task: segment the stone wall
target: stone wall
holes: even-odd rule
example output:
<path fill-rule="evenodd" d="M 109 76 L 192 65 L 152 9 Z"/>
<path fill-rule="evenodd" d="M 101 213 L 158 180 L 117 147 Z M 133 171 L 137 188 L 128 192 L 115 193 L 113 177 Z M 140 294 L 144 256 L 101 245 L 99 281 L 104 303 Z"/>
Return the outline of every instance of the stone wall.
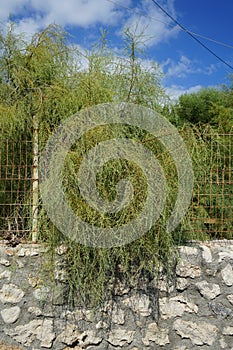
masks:
<path fill-rule="evenodd" d="M 138 289 L 130 289 L 118 284 L 115 298 L 96 311 L 76 307 L 68 308 L 63 292 L 65 285 L 63 278 L 62 269 L 58 266 L 55 272 L 57 283 L 56 287 L 43 279 L 42 263 L 45 258 L 43 248 L 38 245 L 19 245 L 14 248 L 0 245 L 0 338 L 3 343 L 14 346 L 18 349 L 64 349 L 113 350 L 127 349 L 131 350 L 154 349 L 182 350 L 197 349 L 233 349 L 233 244 L 202 244 L 195 246 L 179 247 L 179 259 L 176 268 L 176 275 L 169 284 L 162 276 L 157 285 L 152 281 Z M 63 252 L 60 248 L 57 256 L 61 258 Z"/>

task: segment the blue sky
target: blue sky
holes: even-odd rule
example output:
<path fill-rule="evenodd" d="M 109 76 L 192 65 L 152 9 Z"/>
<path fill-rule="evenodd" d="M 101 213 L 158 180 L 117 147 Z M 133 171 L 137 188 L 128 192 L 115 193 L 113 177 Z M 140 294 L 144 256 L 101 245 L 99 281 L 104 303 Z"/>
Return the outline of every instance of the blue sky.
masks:
<path fill-rule="evenodd" d="M 24 32 L 30 35 L 52 23 L 56 23 L 63 26 L 74 35 L 74 40 L 82 48 L 86 48 L 96 41 L 99 35 L 99 27 L 105 28 L 108 32 L 108 38 L 111 45 L 116 51 L 122 46 L 122 30 L 127 26 L 133 29 L 137 25 L 138 30 L 144 28 L 147 39 L 144 58 L 146 64 L 152 60 L 158 62 L 164 75 L 163 84 L 170 96 L 176 99 L 181 93 L 198 91 L 201 87 L 214 86 L 228 83 L 228 74 L 233 71 L 208 52 L 183 31 L 163 13 L 157 7 L 152 0 L 67 0 L 63 1 L 57 0 L 1 0 L 0 7 L 0 20 L 4 27 L 9 20 L 9 16 L 17 21 L 16 30 L 20 32 Z M 197 36 L 198 34 L 229 45 L 233 45 L 233 23 L 232 19 L 233 9 L 233 0 L 156 0 L 160 5 L 188 30 L 195 33 L 195 37 L 200 40 L 219 56 L 229 64 L 233 66 L 233 47 L 227 47 Z"/>

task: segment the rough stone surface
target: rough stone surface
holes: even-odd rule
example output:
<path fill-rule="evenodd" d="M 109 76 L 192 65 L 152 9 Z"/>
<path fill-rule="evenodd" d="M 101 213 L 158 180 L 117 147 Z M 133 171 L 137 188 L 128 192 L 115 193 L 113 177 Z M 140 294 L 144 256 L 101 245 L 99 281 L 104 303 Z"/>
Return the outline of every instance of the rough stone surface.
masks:
<path fill-rule="evenodd" d="M 209 247 L 203 245 L 202 247 L 201 245 L 202 252 L 202 256 L 203 260 L 207 263 L 212 263 L 213 260 L 211 251 Z"/>
<path fill-rule="evenodd" d="M 221 291 L 219 285 L 217 284 L 208 283 L 207 281 L 203 281 L 196 283 L 196 285 L 201 295 L 208 299 L 213 299 L 220 295 Z"/>
<path fill-rule="evenodd" d="M 201 274 L 201 270 L 200 266 L 197 265 L 193 265 L 188 262 L 189 261 L 184 260 L 180 260 L 177 266 L 176 271 L 177 275 L 181 277 L 189 277 L 193 279 L 199 277 Z"/>
<path fill-rule="evenodd" d="M 232 305 L 233 303 L 233 294 L 229 294 L 231 295 L 227 295 L 227 298 Z"/>
<path fill-rule="evenodd" d="M 197 305 L 187 301 L 183 296 L 177 296 L 169 299 L 165 298 L 164 298 L 160 300 L 160 308 L 161 316 L 164 320 L 165 319 L 173 317 L 182 316 L 184 312 L 195 313 L 197 313 L 198 309 Z"/>
<path fill-rule="evenodd" d="M 233 269 L 231 265 L 229 264 L 227 264 L 221 272 L 221 273 L 223 280 L 227 286 L 232 286 L 233 284 Z"/>
<path fill-rule="evenodd" d="M 47 300 L 48 296 L 49 296 L 50 290 L 48 287 L 43 286 L 43 287 L 35 289 L 33 294 L 35 298 L 36 299 L 40 301 L 44 301 Z"/>
<path fill-rule="evenodd" d="M 193 345 L 212 345 L 214 342 L 217 336 L 218 328 L 215 326 L 205 322 L 196 323 L 189 321 L 189 322 L 179 319 L 174 322 L 174 328 L 179 335 L 183 338 L 187 338 L 190 339 Z"/>
<path fill-rule="evenodd" d="M 148 316 L 151 314 L 150 301 L 149 296 L 148 296 L 144 294 L 140 295 L 134 295 L 131 297 L 124 300 L 123 299 L 123 304 L 131 308 L 134 312 L 138 313 L 142 316 Z"/>
<path fill-rule="evenodd" d="M 65 344 L 73 347 L 73 345 L 78 343 L 78 345 L 83 346 L 99 344 L 102 340 L 102 338 L 96 336 L 94 331 L 91 331 L 93 330 L 81 332 L 75 324 L 67 324 L 63 332 L 59 334 L 57 340 Z"/>
<path fill-rule="evenodd" d="M 1 291 L 0 289 L 0 301 L 3 303 L 17 303 L 21 301 L 24 295 L 24 294 L 23 290 L 22 290 L 15 285 L 13 284 L 5 284 L 2 287 Z"/>
<path fill-rule="evenodd" d="M 198 254 L 198 249 L 196 247 L 186 246 L 181 246 L 179 249 L 180 257 L 185 259 L 189 258 L 187 257 L 191 255 L 197 256 Z"/>
<path fill-rule="evenodd" d="M 5 269 L 0 268 L 0 279 L 7 279 L 9 281 L 11 278 L 12 272 L 8 270 L 3 270 Z"/>
<path fill-rule="evenodd" d="M 185 278 L 178 277 L 176 283 L 176 287 L 178 291 L 182 291 L 186 289 L 189 285 L 189 281 Z"/>
<path fill-rule="evenodd" d="M 226 349 L 227 348 L 227 344 L 222 336 L 219 341 L 219 342 L 221 349 Z"/>
<path fill-rule="evenodd" d="M 46 348 L 54 350 L 66 350 L 70 349 L 81 350 L 160 350 L 185 350 L 194 349 L 233 350 L 232 344 L 233 334 L 233 289 L 232 277 L 233 255 L 233 244 L 203 244 L 179 248 L 178 252 L 180 256 L 174 273 L 168 281 L 164 276 L 162 268 L 149 282 L 146 278 L 135 288 L 123 281 L 113 285 L 113 298 L 107 301 L 96 309 L 67 304 L 65 264 L 66 246 L 60 246 L 55 257 L 56 267 L 54 273 L 46 277 L 46 273 L 41 267 L 41 263 L 44 259 L 45 248 L 38 245 L 19 245 L 15 247 L 0 246 L 0 338 L 7 344 L 14 344 L 19 350 L 42 350 Z"/>
<path fill-rule="evenodd" d="M 227 326 L 229 327 L 225 327 L 223 330 L 223 334 L 226 335 L 231 335 L 232 337 L 233 333 L 233 326 Z"/>
<path fill-rule="evenodd" d="M 144 345 L 149 346 L 151 342 L 155 342 L 158 345 L 163 346 L 167 344 L 169 344 L 168 330 L 167 329 L 159 328 L 158 327 L 156 323 L 153 323 L 149 324 L 144 338 L 142 338 L 142 341 Z"/>
<path fill-rule="evenodd" d="M 40 341 L 40 345 L 41 347 L 50 348 L 52 345 L 52 343 L 55 338 L 55 334 L 53 331 L 53 321 L 44 319 L 45 320 L 34 320 L 25 325 L 22 325 L 18 326 L 14 329 L 5 329 L 5 333 L 21 344 L 27 347 L 30 346 L 35 339 Z"/>
<path fill-rule="evenodd" d="M 214 312 L 213 313 L 223 319 L 227 318 L 232 315 L 233 315 L 233 311 L 229 308 L 225 307 L 222 303 L 210 302 L 209 305 L 210 309 Z"/>
<path fill-rule="evenodd" d="M 219 252 L 218 256 L 219 256 L 218 262 L 220 263 L 221 262 L 224 260 L 228 261 L 232 261 L 233 259 L 233 251 L 229 250 L 227 250 Z"/>
<path fill-rule="evenodd" d="M 84 336 L 78 329 L 78 327 L 74 324 L 69 324 L 65 326 L 64 331 L 59 334 L 57 338 L 58 341 L 71 346 L 78 340 L 82 340 Z"/>
<path fill-rule="evenodd" d="M 38 307 L 29 307 L 28 310 L 28 312 L 34 314 L 36 316 L 42 316 L 43 314 L 40 308 Z"/>
<path fill-rule="evenodd" d="M 118 346 L 122 347 L 132 343 L 134 337 L 135 331 L 128 331 L 124 329 L 119 328 L 110 332 L 109 336 L 107 340 L 110 344 L 114 346 Z"/>
<path fill-rule="evenodd" d="M 1 315 L 3 319 L 4 323 L 8 324 L 12 324 L 12 323 L 16 322 L 19 317 L 21 309 L 17 306 L 12 307 L 1 310 Z"/>
<path fill-rule="evenodd" d="M 120 325 L 123 325 L 125 321 L 125 316 L 124 311 L 120 308 L 119 307 L 116 303 L 114 303 L 112 311 L 112 322 Z"/>
<path fill-rule="evenodd" d="M 10 266 L 11 264 L 9 260 L 5 259 L 1 258 L 3 259 L 0 259 L 0 264 L 6 266 Z"/>

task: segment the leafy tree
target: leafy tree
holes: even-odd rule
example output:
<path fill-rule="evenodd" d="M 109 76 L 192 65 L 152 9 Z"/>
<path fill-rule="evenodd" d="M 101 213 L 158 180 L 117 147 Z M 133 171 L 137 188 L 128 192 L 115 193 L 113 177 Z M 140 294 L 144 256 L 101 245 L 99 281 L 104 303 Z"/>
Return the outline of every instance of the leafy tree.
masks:
<path fill-rule="evenodd" d="M 115 101 L 128 101 L 159 109 L 164 93 L 160 83 L 160 74 L 157 64 L 150 70 L 145 69 L 140 58 L 139 45 L 140 40 L 128 31 L 126 33 L 126 48 L 119 59 L 108 47 L 104 36 L 90 51 L 80 52 L 68 42 L 68 36 L 60 26 L 53 25 L 34 35 L 29 43 L 21 36 L 15 35 L 13 24 L 5 36 L 2 32 L 0 39 L 0 117 L 1 153 L 4 157 L 3 162 L 11 175 L 16 168 L 21 169 L 22 162 L 27 165 L 28 173 L 19 173 L 19 178 L 31 177 L 31 169 L 28 165 L 33 163 L 32 151 L 22 150 L 22 139 L 33 142 L 33 127 L 38 126 L 39 138 L 39 152 L 42 150 L 49 136 L 61 122 L 81 109 L 96 104 Z M 156 264 L 170 256 L 171 251 L 170 238 L 162 229 L 158 236 L 156 230 L 152 230 L 147 237 L 126 247 L 110 250 L 97 250 L 71 243 L 62 236 L 48 219 L 44 210 L 40 208 L 39 226 L 40 238 L 50 244 L 52 252 L 54 247 L 64 241 L 68 247 L 67 258 L 69 262 L 68 276 L 70 280 L 70 288 L 79 295 L 90 296 L 99 299 L 106 289 L 106 285 L 119 276 L 120 272 L 119 265 L 123 264 L 127 277 L 133 273 L 136 280 L 143 271 L 153 271 Z M 72 187 L 72 181 L 76 179 L 76 170 L 85 151 L 100 141 L 128 134 L 139 141 L 147 136 L 134 128 L 118 128 L 110 126 L 105 128 L 96 128 L 74 145 L 68 154 L 64 166 L 64 183 L 69 191 L 67 199 L 74 210 L 79 210 L 93 222 L 103 223 L 100 217 L 94 214 L 81 203 L 77 188 Z M 122 223 L 135 214 L 135 208 L 142 206 L 143 193 L 145 186 L 141 172 L 134 164 L 129 163 L 110 162 L 103 170 L 103 181 L 105 186 L 98 185 L 104 197 L 112 199 L 114 195 L 113 188 L 119 180 L 120 170 L 129 177 L 131 170 L 137 193 L 135 207 L 117 220 Z M 0 198 L 4 204 L 31 202 L 30 187 L 25 188 L 24 183 L 19 181 L 9 181 L 1 184 L 0 194 L 11 193 L 8 197 Z M 14 165 L 7 158 L 7 139 L 14 149 Z M 20 187 L 23 194 L 27 188 L 28 197 L 17 198 Z M 10 219 L 14 220 L 15 213 L 9 213 Z M 95 285 L 91 282 L 97 278 Z M 112 169 L 113 177 L 109 176 Z"/>
<path fill-rule="evenodd" d="M 191 124 L 209 124 L 214 126 L 217 128 L 222 127 L 223 131 L 228 131 L 232 128 L 233 124 L 233 97 L 231 88 L 225 88 L 220 89 L 212 88 L 207 88 L 203 89 L 196 93 L 189 94 L 185 94 L 180 97 L 178 102 L 170 114 L 170 118 L 177 119 L 182 123 L 187 122 Z M 176 116 L 177 118 L 173 118 Z"/>

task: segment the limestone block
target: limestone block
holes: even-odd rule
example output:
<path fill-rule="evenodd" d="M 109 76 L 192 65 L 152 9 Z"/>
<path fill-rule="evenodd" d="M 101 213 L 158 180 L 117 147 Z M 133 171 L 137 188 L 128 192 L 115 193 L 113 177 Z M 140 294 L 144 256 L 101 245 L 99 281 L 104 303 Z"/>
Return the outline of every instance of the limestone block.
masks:
<path fill-rule="evenodd" d="M 15 329 L 6 329 L 4 330 L 6 334 L 12 337 L 13 339 L 27 347 L 31 345 L 32 344 L 34 340 L 39 340 L 41 342 L 40 347 L 51 348 L 53 341 L 55 338 L 55 334 L 53 331 L 53 321 L 48 319 L 44 319 L 42 320 L 33 320 L 28 323 L 29 324 L 17 326 Z"/>
<path fill-rule="evenodd" d="M 1 290 L 0 291 L 0 301 L 3 303 L 17 303 L 21 301 L 24 295 L 24 292 L 14 284 L 4 284 Z"/>
<path fill-rule="evenodd" d="M 209 306 L 212 311 L 213 311 L 215 315 L 219 316 L 223 319 L 227 318 L 232 314 L 232 310 L 229 308 L 225 307 L 222 303 L 210 302 L 209 301 Z"/>
<path fill-rule="evenodd" d="M 1 259 L 0 260 L 0 264 L 7 267 L 8 266 L 12 265 L 11 264 L 9 260 L 3 258 Z"/>
<path fill-rule="evenodd" d="M 28 279 L 28 283 L 34 288 L 38 286 L 42 283 L 42 280 L 38 277 L 31 274 L 29 274 Z"/>
<path fill-rule="evenodd" d="M 78 309 L 74 311 L 67 310 L 62 312 L 61 314 L 61 318 L 63 318 L 72 323 L 78 322 L 82 320 L 87 320 L 85 321 L 92 322 L 93 320 L 93 313 L 91 310 L 85 309 Z"/>
<path fill-rule="evenodd" d="M 82 332 L 79 331 L 77 326 L 74 324 L 67 324 L 64 330 L 58 335 L 57 340 L 58 341 L 67 345 L 68 345 L 72 346 L 78 339 L 81 340 L 82 340 L 82 336 L 81 338 Z"/>
<path fill-rule="evenodd" d="M 46 248 L 39 244 L 32 244 L 34 245 L 28 244 L 20 244 L 16 249 L 16 255 L 19 257 L 35 257 L 46 251 Z"/>
<path fill-rule="evenodd" d="M 196 283 L 196 285 L 201 295 L 208 299 L 212 300 L 213 299 L 217 296 L 220 295 L 221 291 L 219 285 L 215 284 L 208 283 L 207 281 L 203 281 Z"/>
<path fill-rule="evenodd" d="M 42 287 L 35 289 L 34 293 L 33 291 L 34 298 L 40 301 L 44 301 L 47 300 L 48 296 L 50 292 L 50 289 L 48 287 L 42 286 Z"/>
<path fill-rule="evenodd" d="M 233 326 L 229 326 L 224 328 L 222 333 L 224 334 L 222 335 L 233 335 Z"/>
<path fill-rule="evenodd" d="M 198 311 L 198 306 L 192 303 L 187 300 L 182 296 L 177 296 L 169 299 L 165 297 L 166 298 L 161 298 L 159 303 L 160 307 L 161 317 L 163 319 L 167 319 L 173 317 L 182 316 L 184 312 L 195 313 L 199 312 Z"/>
<path fill-rule="evenodd" d="M 164 279 L 160 279 L 158 282 L 158 287 L 160 291 L 162 291 L 170 293 L 174 290 L 174 285 L 166 281 L 165 278 Z"/>
<path fill-rule="evenodd" d="M 228 286 L 232 286 L 233 284 L 233 269 L 231 265 L 229 264 L 227 264 L 223 270 L 222 269 L 221 273 L 224 283 Z"/>
<path fill-rule="evenodd" d="M 96 324 L 96 329 L 107 329 L 108 328 L 108 324 L 106 322 L 100 321 Z"/>
<path fill-rule="evenodd" d="M 180 260 L 178 264 L 177 263 L 176 271 L 177 275 L 181 277 L 189 277 L 193 279 L 200 276 L 201 274 L 201 270 L 200 266 L 190 264 L 189 262 L 184 260 Z"/>
<path fill-rule="evenodd" d="M 168 333 L 168 329 L 158 328 L 157 324 L 156 323 L 153 323 L 149 324 L 144 338 L 142 338 L 142 341 L 145 346 L 149 346 L 151 342 L 155 342 L 158 345 L 163 346 L 170 343 L 169 340 Z"/>
<path fill-rule="evenodd" d="M 38 316 L 42 316 L 43 314 L 40 308 L 38 307 L 33 306 L 28 308 L 28 312 L 29 312 L 38 317 Z"/>
<path fill-rule="evenodd" d="M 221 337 L 219 341 L 221 349 L 226 349 L 228 346 L 225 341 L 223 337 L 222 338 Z"/>
<path fill-rule="evenodd" d="M 81 346 L 85 347 L 89 345 L 97 345 L 102 342 L 102 338 L 97 336 L 96 335 L 95 331 L 91 330 L 89 330 L 82 332 L 79 331 L 77 325 L 73 324 L 68 324 L 62 332 L 58 335 L 57 340 L 58 341 L 73 347 L 73 344 L 77 343 Z"/>
<path fill-rule="evenodd" d="M 102 342 L 103 338 L 96 335 L 96 331 L 91 330 L 87 330 L 82 334 L 84 335 L 83 339 L 80 343 L 80 345 L 84 348 L 85 348 L 90 345 L 98 345 Z"/>
<path fill-rule="evenodd" d="M 77 322 L 82 319 L 88 321 L 88 322 L 92 322 L 93 320 L 93 312 L 91 310 L 87 309 L 79 309 L 74 312 L 74 316 L 76 321 Z"/>
<path fill-rule="evenodd" d="M 176 281 L 176 288 L 178 291 L 182 291 L 186 289 L 189 285 L 189 280 L 185 278 L 179 277 L 178 277 Z"/>
<path fill-rule="evenodd" d="M 189 256 L 190 255 L 198 256 L 198 252 L 199 253 L 197 248 L 188 246 L 181 246 L 179 249 L 180 255 L 181 257 L 185 257 L 184 258 Z"/>
<path fill-rule="evenodd" d="M 1 311 L 1 315 L 3 319 L 4 323 L 9 324 L 11 324 L 17 321 L 19 317 L 21 309 L 17 306 L 13 306 L 15 307 L 12 307 L 4 309 Z"/>
<path fill-rule="evenodd" d="M 212 255 L 211 251 L 209 247 L 203 245 L 202 247 L 201 245 L 202 252 L 202 256 L 203 260 L 207 263 L 211 263 L 213 259 L 212 260 Z"/>
<path fill-rule="evenodd" d="M 115 329 L 110 332 L 108 337 L 107 340 L 111 345 L 115 346 L 119 346 L 121 347 L 126 346 L 129 344 L 131 344 L 134 338 L 135 331 L 128 331 L 124 329 L 118 328 L 119 329 Z"/>
<path fill-rule="evenodd" d="M 179 335 L 183 338 L 185 338 L 190 339 L 193 345 L 211 345 L 215 342 L 217 335 L 218 331 L 217 327 L 209 323 L 203 322 L 201 322 L 197 324 L 193 322 L 189 321 L 188 322 L 181 319 L 177 319 L 174 323 L 173 327 Z"/>
<path fill-rule="evenodd" d="M 123 325 L 125 321 L 125 315 L 124 310 L 123 310 L 120 308 L 119 307 L 115 302 L 113 305 L 111 316 L 111 321 L 116 324 Z"/>
<path fill-rule="evenodd" d="M 226 251 L 222 251 L 218 253 L 219 258 L 218 261 L 219 262 L 223 261 L 224 260 L 233 260 L 233 251 L 227 250 Z"/>
<path fill-rule="evenodd" d="M 148 296 L 144 294 L 140 295 L 134 295 L 130 297 L 125 299 L 122 301 L 124 305 L 130 307 L 134 312 L 138 313 L 142 316 L 148 316 L 150 315 L 152 311 L 150 307 L 150 301 L 149 296 Z"/>
<path fill-rule="evenodd" d="M 11 278 L 12 273 L 11 271 L 0 268 L 0 279 L 4 279 L 4 278 L 8 280 L 8 282 Z"/>
<path fill-rule="evenodd" d="M 233 294 L 229 294 L 231 295 L 227 295 L 227 298 L 232 305 L 233 303 Z"/>

